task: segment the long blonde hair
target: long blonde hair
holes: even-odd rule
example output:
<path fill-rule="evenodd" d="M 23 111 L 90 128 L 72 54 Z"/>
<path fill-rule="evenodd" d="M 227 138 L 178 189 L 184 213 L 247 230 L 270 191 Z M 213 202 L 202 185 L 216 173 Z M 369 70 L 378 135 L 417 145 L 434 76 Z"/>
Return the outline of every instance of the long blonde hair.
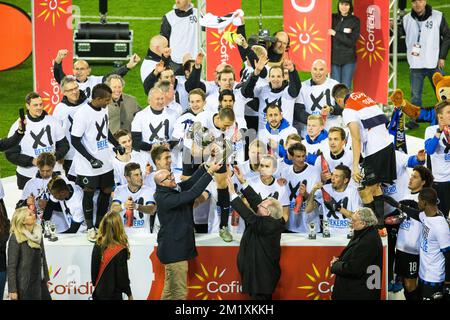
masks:
<path fill-rule="evenodd" d="M 28 207 L 20 207 L 15 210 L 15 211 L 12 217 L 11 223 L 10 234 L 14 233 L 17 240 L 20 243 L 26 240 L 27 239 L 25 235 L 24 234 L 25 226 L 23 223 L 25 219 L 29 214 L 29 210 Z"/>
<path fill-rule="evenodd" d="M 96 243 L 101 247 L 102 255 L 106 248 L 112 245 L 121 245 L 126 247 L 128 254 L 128 259 L 130 256 L 129 245 L 127 236 L 125 232 L 123 223 L 122 219 L 119 214 L 109 211 L 103 218 L 100 224 L 98 232 L 97 239 Z"/>

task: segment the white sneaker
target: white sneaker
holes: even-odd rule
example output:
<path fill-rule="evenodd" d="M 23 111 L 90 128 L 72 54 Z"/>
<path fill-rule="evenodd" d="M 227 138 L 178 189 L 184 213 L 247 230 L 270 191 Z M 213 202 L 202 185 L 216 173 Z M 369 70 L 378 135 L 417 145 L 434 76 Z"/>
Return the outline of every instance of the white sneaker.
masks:
<path fill-rule="evenodd" d="M 97 232 L 95 228 L 94 227 L 87 230 L 87 237 L 88 241 L 93 242 L 95 243 L 97 239 Z"/>

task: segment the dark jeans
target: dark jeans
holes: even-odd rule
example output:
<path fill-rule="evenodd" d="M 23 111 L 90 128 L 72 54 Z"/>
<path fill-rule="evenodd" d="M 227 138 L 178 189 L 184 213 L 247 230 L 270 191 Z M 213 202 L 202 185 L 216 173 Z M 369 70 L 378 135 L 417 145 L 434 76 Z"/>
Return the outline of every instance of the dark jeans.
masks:
<path fill-rule="evenodd" d="M 411 99 L 411 103 L 417 106 L 423 107 L 422 101 L 422 97 L 424 82 L 425 77 L 429 77 L 428 78 L 434 91 L 435 87 L 432 80 L 432 77 L 435 72 L 442 72 L 438 69 L 435 68 L 431 69 L 410 69 L 410 77 Z"/>
<path fill-rule="evenodd" d="M 2 271 L 1 273 L 0 271 L 0 300 L 3 300 L 4 291 L 5 287 L 6 279 L 7 274 L 6 271 Z"/>
<path fill-rule="evenodd" d="M 356 63 L 351 63 L 347 64 L 341 65 L 332 64 L 331 74 L 331 78 L 339 82 L 344 84 L 349 88 L 353 87 L 352 86 L 352 81 L 356 66 Z"/>

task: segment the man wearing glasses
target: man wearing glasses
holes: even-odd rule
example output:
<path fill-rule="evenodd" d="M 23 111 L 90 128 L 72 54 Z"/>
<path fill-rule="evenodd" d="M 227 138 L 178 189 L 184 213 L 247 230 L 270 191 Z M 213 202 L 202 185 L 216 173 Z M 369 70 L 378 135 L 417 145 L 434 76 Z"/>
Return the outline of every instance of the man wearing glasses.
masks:
<path fill-rule="evenodd" d="M 62 80 L 60 85 L 63 96 L 62 100 L 55 108 L 53 115 L 59 121 L 63 128 L 67 139 L 70 144 L 70 148 L 64 159 L 63 167 L 67 177 L 71 181 L 76 181 L 76 175 L 73 169 L 72 173 L 69 172 L 75 155 L 75 150 L 71 143 L 71 139 L 70 137 L 73 120 L 73 116 L 80 107 L 88 102 L 87 96 L 85 95 L 84 91 L 80 90 L 79 86 L 75 77 L 73 76 L 65 76 Z"/>
<path fill-rule="evenodd" d="M 189 260 L 197 256 L 197 252 L 195 244 L 193 212 L 193 206 L 195 199 L 201 195 L 211 181 L 213 174 L 222 167 L 222 163 L 202 164 L 195 172 L 190 179 L 177 184 L 174 175 L 166 169 L 158 170 L 155 174 L 154 179 L 156 186 L 156 190 L 154 197 L 158 209 L 157 214 L 160 224 L 157 240 L 158 242 L 157 255 L 160 261 L 165 267 L 165 276 L 164 287 L 161 300 L 185 300 L 188 294 L 187 285 L 188 259 Z"/>

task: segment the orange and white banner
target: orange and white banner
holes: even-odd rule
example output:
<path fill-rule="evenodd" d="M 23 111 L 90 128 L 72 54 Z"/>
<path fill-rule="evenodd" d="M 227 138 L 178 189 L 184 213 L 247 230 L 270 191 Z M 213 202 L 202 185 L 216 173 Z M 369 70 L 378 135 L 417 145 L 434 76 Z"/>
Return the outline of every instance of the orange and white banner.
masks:
<path fill-rule="evenodd" d="M 334 256 L 339 256 L 345 246 L 282 246 L 280 265 L 282 273 L 273 296 L 274 300 L 331 300 L 335 276 L 330 270 L 330 262 Z M 238 246 L 197 246 L 198 258 L 189 261 L 188 284 L 188 300 L 247 300 L 248 296 L 242 293 L 241 277 L 237 269 L 237 260 Z M 148 299 L 153 300 L 160 299 L 164 285 L 164 279 L 165 269 L 156 256 L 156 247 L 150 257 L 152 261 L 155 276 Z M 381 288 L 381 296 L 383 300 L 387 300 L 386 283 L 386 271 L 383 267 L 378 276 Z M 383 266 L 386 266 L 386 246 L 383 246 Z"/>
<path fill-rule="evenodd" d="M 332 24 L 332 0 L 284 0 L 284 31 L 287 32 L 290 38 L 290 47 L 288 53 L 289 58 L 293 61 L 296 66 L 297 70 L 305 71 L 309 71 L 313 62 L 317 59 L 324 59 L 330 66 L 331 56 L 331 40 L 327 33 Z"/>
<path fill-rule="evenodd" d="M 207 71 L 206 76 L 207 80 L 215 80 L 215 70 L 217 66 L 222 63 L 226 63 L 232 65 L 236 72 L 236 81 L 239 81 L 239 72 L 242 66 L 242 61 L 238 50 L 238 46 L 231 41 L 231 34 L 236 32 L 237 27 L 231 24 L 223 30 L 221 30 L 210 28 L 206 28 L 206 55 Z M 241 0 L 230 0 L 226 1 L 220 0 L 208 0 L 206 3 L 206 12 L 218 16 L 223 16 L 233 12 L 241 8 Z"/>
<path fill-rule="evenodd" d="M 59 85 L 54 78 L 53 73 L 53 63 L 59 49 L 69 49 L 69 54 L 63 61 L 63 70 L 72 70 L 73 43 L 72 36 L 72 0 L 32 0 L 32 6 L 33 36 L 33 60 L 34 82 L 34 90 L 40 94 L 43 99 L 45 110 L 51 114 L 54 108 L 61 100 L 62 96 Z"/>
<path fill-rule="evenodd" d="M 357 43 L 357 64 L 353 82 L 355 91 L 363 92 L 379 103 L 387 104 L 388 92 L 389 70 L 389 0 L 359 0 L 354 2 L 354 13 L 360 20 L 361 25 L 360 38 Z"/>

